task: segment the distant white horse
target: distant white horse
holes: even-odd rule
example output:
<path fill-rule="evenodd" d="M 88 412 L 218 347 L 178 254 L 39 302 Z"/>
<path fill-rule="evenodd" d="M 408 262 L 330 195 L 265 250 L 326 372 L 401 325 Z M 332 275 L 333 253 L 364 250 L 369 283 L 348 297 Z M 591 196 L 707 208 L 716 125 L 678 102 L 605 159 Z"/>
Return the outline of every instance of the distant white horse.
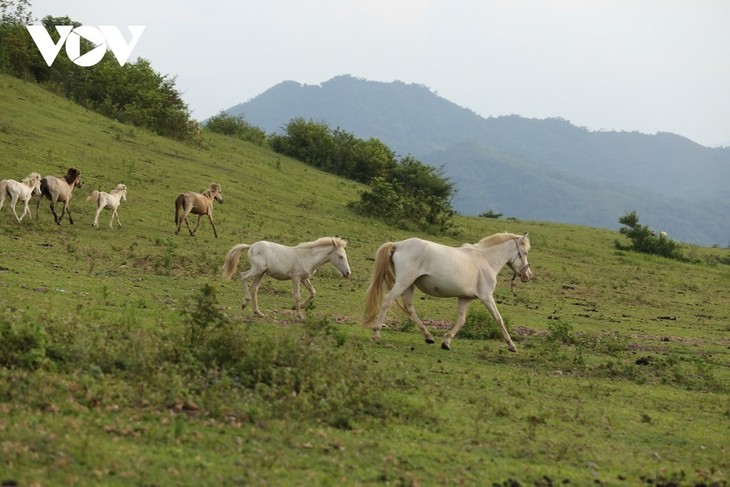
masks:
<path fill-rule="evenodd" d="M 458 317 L 456 323 L 444 336 L 441 348 L 449 350 L 451 341 L 464 323 L 469 302 L 475 298 L 483 302 L 499 325 L 510 351 L 517 352 L 516 348 L 509 335 L 502 318 L 497 309 L 493 295 L 499 271 L 507 264 L 524 283 L 533 277 L 527 258 L 530 247 L 529 237 L 506 233 L 489 236 L 474 244 L 466 244 L 460 247 L 452 247 L 416 238 L 383 244 L 376 253 L 374 273 L 366 295 L 365 325 L 373 323 L 374 340 L 380 340 L 380 332 L 389 306 L 402 295 L 403 302 L 400 306 L 418 326 L 425 338 L 426 343 L 434 343 L 433 337 L 416 313 L 413 304 L 414 286 L 433 297 L 458 297 Z M 391 288 L 384 298 L 384 283 Z"/>
<path fill-rule="evenodd" d="M 294 247 L 287 246 L 267 241 L 260 241 L 253 244 L 238 244 L 231 248 L 227 254 L 222 269 L 223 276 L 228 280 L 235 271 L 242 251 L 248 249 L 248 259 L 251 265 L 249 270 L 241 273 L 244 291 L 243 309 L 252 300 L 251 295 L 253 293 L 253 312 L 259 316 L 264 316 L 259 310 L 257 300 L 257 292 L 262 279 L 267 274 L 277 280 L 292 280 L 296 314 L 299 319 L 303 319 L 302 309 L 306 308 L 315 296 L 316 292 L 309 278 L 325 263 L 330 262 L 339 270 L 343 277 L 349 277 L 350 270 L 345 249 L 347 242 L 339 237 L 322 237 L 315 241 L 302 243 Z M 301 304 L 300 285 L 302 281 L 309 292 L 309 297 Z M 247 283 L 253 277 L 250 293 Z"/>
<path fill-rule="evenodd" d="M 127 189 L 126 185 L 119 183 L 115 189 L 108 193 L 94 190 L 86 200 L 96 201 L 97 205 L 95 217 L 92 226 L 98 228 L 98 221 L 100 214 L 103 209 L 109 209 L 113 211 L 109 225 L 113 230 L 113 225 L 114 217 L 116 216 L 119 228 L 121 224 L 117 211 L 122 201 L 126 201 Z"/>
<path fill-rule="evenodd" d="M 39 173 L 34 172 L 20 182 L 10 179 L 0 181 L 0 210 L 3 207 L 6 196 L 10 196 L 11 200 L 11 208 L 17 222 L 21 222 L 27 213 L 32 219 L 32 214 L 29 207 L 29 203 L 33 195 L 41 195 L 40 184 L 41 177 Z M 18 200 L 22 201 L 24 205 L 24 211 L 19 218 L 16 211 L 16 204 Z"/>

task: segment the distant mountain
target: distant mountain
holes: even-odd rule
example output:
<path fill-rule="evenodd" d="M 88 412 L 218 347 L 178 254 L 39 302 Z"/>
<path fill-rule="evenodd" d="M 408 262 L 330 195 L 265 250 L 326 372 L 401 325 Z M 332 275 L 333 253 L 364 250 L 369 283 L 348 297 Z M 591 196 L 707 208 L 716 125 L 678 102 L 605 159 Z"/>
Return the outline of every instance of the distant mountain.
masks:
<path fill-rule="evenodd" d="M 628 211 L 636 210 L 642 223 L 668 232 L 675 239 L 705 245 L 718 244 L 724 246 L 730 242 L 730 148 L 706 148 L 678 135 L 663 133 L 648 135 L 635 132 L 592 132 L 557 118 L 540 120 L 513 116 L 484 118 L 437 95 L 424 86 L 396 81 L 389 83 L 368 81 L 347 76 L 339 76 L 317 86 L 288 81 L 280 83 L 253 99 L 226 110 L 269 132 L 278 132 L 294 117 L 323 121 L 333 128 L 339 127 L 363 138 L 376 137 L 400 154 L 412 154 L 424 162 L 443 168 L 459 189 L 453 204 L 460 213 L 476 215 L 488 209 L 519 218 L 567 222 L 611 228 L 618 228 L 618 218 Z"/>

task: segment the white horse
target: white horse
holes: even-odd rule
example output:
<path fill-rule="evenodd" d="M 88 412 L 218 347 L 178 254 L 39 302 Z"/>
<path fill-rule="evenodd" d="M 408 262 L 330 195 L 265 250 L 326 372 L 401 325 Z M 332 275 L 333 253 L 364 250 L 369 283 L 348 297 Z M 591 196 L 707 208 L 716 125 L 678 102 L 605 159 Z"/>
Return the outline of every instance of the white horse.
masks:
<path fill-rule="evenodd" d="M 504 338 L 513 353 L 517 350 L 509 335 L 502 318 L 497 309 L 493 295 L 499 271 L 507 264 L 525 283 L 533 277 L 527 258 L 531 246 L 527 234 L 523 236 L 503 232 L 487 237 L 475 244 L 466 244 L 457 248 L 415 238 L 383 244 L 377 251 L 373 276 L 366 294 L 365 324 L 373 324 L 374 340 L 380 340 L 380 333 L 389 306 L 402 295 L 403 303 L 398 303 L 418 326 L 425 338 L 426 343 L 434 343 L 433 337 L 416 313 L 413 304 L 414 286 L 434 297 L 458 297 L 458 317 L 456 323 L 444 336 L 441 348 L 449 350 L 451 341 L 464 323 L 469 302 L 476 298 L 484 303 L 500 327 Z M 384 283 L 390 287 L 390 291 L 385 295 Z"/>
<path fill-rule="evenodd" d="M 6 196 L 10 196 L 11 200 L 11 208 L 17 222 L 21 222 L 27 213 L 32 219 L 32 214 L 29 207 L 29 203 L 33 195 L 41 195 L 40 184 L 41 177 L 39 173 L 34 172 L 20 182 L 10 179 L 0 181 L 0 210 L 3 207 Z M 24 205 L 24 211 L 19 218 L 16 211 L 16 204 L 18 200 L 22 201 Z"/>
<path fill-rule="evenodd" d="M 236 270 L 242 250 L 248 249 L 248 259 L 251 265 L 249 270 L 241 273 L 244 293 L 243 309 L 253 299 L 253 312 L 260 317 L 264 316 L 259 310 L 257 300 L 257 292 L 262 279 L 267 274 L 277 280 L 292 280 L 296 314 L 299 319 L 303 319 L 302 309 L 306 309 L 316 293 L 309 278 L 325 263 L 330 262 L 339 270 L 343 277 L 349 277 L 350 270 L 345 249 L 347 242 L 339 237 L 322 237 L 315 241 L 302 243 L 294 247 L 287 246 L 267 241 L 260 241 L 253 244 L 238 244 L 231 248 L 227 254 L 222 269 L 223 278 L 229 279 Z M 302 281 L 309 292 L 309 297 L 301 304 L 300 285 Z M 247 283 L 253 277 L 250 293 Z"/>
<path fill-rule="evenodd" d="M 116 216 L 119 228 L 121 224 L 117 211 L 122 201 L 126 201 L 127 189 L 126 185 L 119 183 L 115 189 L 108 193 L 94 190 L 86 200 L 96 201 L 97 205 L 95 217 L 92 226 L 98 228 L 98 221 L 100 214 L 103 209 L 109 209 L 113 211 L 109 225 L 113 230 L 113 225 L 114 217 Z"/>

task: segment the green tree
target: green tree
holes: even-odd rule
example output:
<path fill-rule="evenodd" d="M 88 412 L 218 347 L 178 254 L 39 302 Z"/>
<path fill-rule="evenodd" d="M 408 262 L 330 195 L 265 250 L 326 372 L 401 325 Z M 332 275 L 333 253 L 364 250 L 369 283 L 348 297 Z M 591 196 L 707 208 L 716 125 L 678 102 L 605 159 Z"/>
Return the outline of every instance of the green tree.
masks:
<path fill-rule="evenodd" d="M 686 260 L 681 251 L 680 244 L 660 233 L 659 236 L 647 226 L 640 224 L 636 210 L 626 214 L 619 219 L 619 223 L 623 225 L 618 231 L 630 239 L 631 245 L 626 245 L 616 242 L 616 247 L 622 250 L 631 250 L 644 253 L 656 255 L 679 260 Z"/>
<path fill-rule="evenodd" d="M 220 113 L 207 120 L 204 126 L 208 130 L 225 135 L 234 137 L 254 143 L 258 145 L 264 145 L 267 138 L 265 131 L 258 127 L 251 125 L 241 116 L 235 116 L 222 111 Z"/>

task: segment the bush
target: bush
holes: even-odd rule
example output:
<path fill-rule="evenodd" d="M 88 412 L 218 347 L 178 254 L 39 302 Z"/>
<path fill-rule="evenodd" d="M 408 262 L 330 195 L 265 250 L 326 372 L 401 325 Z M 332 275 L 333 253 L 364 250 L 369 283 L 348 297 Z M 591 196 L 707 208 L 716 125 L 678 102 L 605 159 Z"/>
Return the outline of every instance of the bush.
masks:
<path fill-rule="evenodd" d="M 46 348 L 48 341 L 48 337 L 44 329 L 39 323 L 16 316 L 7 315 L 0 317 L 0 366 L 13 369 L 13 368 L 34 370 L 45 364 L 48 360 L 46 356 Z"/>
<path fill-rule="evenodd" d="M 654 231 L 645 226 L 639 224 L 639 218 L 634 210 L 619 219 L 619 223 L 625 225 L 619 229 L 620 233 L 627 236 L 631 240 L 631 245 L 623 245 L 618 242 L 614 243 L 619 250 L 630 250 L 680 260 L 688 260 L 681 251 L 680 244 L 660 233 L 658 237 Z"/>
<path fill-rule="evenodd" d="M 260 128 L 250 124 L 241 116 L 235 116 L 221 111 L 219 114 L 212 117 L 206 121 L 204 127 L 210 131 L 224 135 L 238 138 L 261 146 L 266 143 L 267 137 L 265 131 Z"/>

